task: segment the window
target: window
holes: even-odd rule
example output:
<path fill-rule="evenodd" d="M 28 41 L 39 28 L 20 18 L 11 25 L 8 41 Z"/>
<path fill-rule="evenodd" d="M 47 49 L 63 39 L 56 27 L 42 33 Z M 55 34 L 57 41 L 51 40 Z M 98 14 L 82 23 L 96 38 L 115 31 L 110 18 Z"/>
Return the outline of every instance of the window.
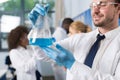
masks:
<path fill-rule="evenodd" d="M 8 0 L 7 2 L 1 3 L 0 4 L 0 51 L 6 50 L 5 51 L 8 49 L 7 40 L 7 38 L 9 31 L 15 27 L 20 24 L 25 24 L 30 26 L 29 23 L 28 17 L 27 16 L 28 14 L 32 9 L 35 5 L 37 3 L 39 3 L 39 1 L 46 1 L 44 0 Z M 50 4 L 50 8 L 49 15 L 52 21 L 51 20 L 51 25 L 49 26 L 53 26 L 54 22 L 53 23 L 54 13 L 53 9 L 54 7 L 54 0 L 47 0 L 47 4 L 48 3 Z"/>

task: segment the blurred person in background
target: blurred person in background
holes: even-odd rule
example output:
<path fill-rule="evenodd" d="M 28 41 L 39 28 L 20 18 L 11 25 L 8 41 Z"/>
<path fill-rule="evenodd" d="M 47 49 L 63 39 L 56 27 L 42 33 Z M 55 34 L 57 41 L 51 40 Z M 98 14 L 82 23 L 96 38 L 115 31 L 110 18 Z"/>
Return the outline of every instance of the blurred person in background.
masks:
<path fill-rule="evenodd" d="M 41 78 L 42 78 L 40 73 L 38 72 L 37 67 L 37 61 L 41 60 L 39 58 L 40 54 L 35 53 L 37 54 L 35 54 L 32 47 L 28 45 L 29 43 L 27 36 L 29 31 L 28 31 L 27 27 L 26 27 L 22 25 L 19 26 L 18 25 L 15 29 L 11 30 L 11 31 L 8 36 L 8 40 L 9 54 L 12 65 L 16 70 L 17 78 L 17 80 L 41 80 Z"/>
<path fill-rule="evenodd" d="M 92 31 L 92 29 L 91 28 L 80 21 L 75 21 L 72 23 L 71 24 L 69 28 L 69 36 L 73 35 L 77 33 L 86 33 Z"/>
<path fill-rule="evenodd" d="M 64 39 L 68 37 L 69 29 L 70 24 L 74 21 L 73 20 L 72 18 L 64 18 L 63 21 L 62 21 L 60 26 L 58 26 L 52 36 L 54 37 L 56 41 L 59 41 Z M 52 65 L 54 73 L 55 80 L 66 80 L 66 71 L 62 68 L 64 67 L 59 66 L 55 63 L 52 64 Z"/>
<path fill-rule="evenodd" d="M 52 36 L 57 40 L 55 41 L 59 41 L 64 39 L 68 37 L 69 29 L 70 24 L 74 21 L 73 20 L 72 18 L 64 18 L 62 22 L 61 21 L 60 26 L 57 27 Z"/>

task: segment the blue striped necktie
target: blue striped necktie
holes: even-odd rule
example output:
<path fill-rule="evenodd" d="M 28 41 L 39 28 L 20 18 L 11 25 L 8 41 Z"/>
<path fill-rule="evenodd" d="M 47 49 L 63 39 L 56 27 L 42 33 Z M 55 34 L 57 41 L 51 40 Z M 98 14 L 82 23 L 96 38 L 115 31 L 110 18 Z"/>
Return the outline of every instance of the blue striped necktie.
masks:
<path fill-rule="evenodd" d="M 100 41 L 104 39 L 106 37 L 103 35 L 98 34 L 97 36 L 97 40 L 95 42 L 92 46 L 85 60 L 84 64 L 90 67 L 91 69 L 93 62 L 94 58 L 98 50 L 100 45 Z"/>

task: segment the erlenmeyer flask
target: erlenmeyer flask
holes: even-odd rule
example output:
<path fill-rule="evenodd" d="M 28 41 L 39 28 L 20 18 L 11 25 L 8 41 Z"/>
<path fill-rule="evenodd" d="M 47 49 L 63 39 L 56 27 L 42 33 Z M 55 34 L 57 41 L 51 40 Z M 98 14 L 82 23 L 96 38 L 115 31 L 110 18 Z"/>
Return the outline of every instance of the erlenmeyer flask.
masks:
<path fill-rule="evenodd" d="M 29 14 L 29 16 L 28 16 L 31 21 L 32 21 L 33 27 L 28 35 L 29 41 L 30 44 L 34 45 L 38 45 L 42 47 L 47 46 L 48 46 L 52 45 L 53 41 L 53 37 L 52 39 L 51 34 L 49 22 L 49 17 L 47 15 L 47 10 L 49 6 L 47 4 L 43 6 L 44 5 L 41 6 L 40 4 L 36 4 L 36 5 L 33 9 Z"/>

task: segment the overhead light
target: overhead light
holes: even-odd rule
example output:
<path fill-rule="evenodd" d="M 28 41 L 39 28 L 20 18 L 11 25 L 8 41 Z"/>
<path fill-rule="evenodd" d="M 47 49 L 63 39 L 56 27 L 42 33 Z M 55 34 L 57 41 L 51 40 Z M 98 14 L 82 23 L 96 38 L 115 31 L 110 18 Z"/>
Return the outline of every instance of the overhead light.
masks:
<path fill-rule="evenodd" d="M 10 0 L 0 0 L 0 3 L 3 3 L 8 1 Z"/>

